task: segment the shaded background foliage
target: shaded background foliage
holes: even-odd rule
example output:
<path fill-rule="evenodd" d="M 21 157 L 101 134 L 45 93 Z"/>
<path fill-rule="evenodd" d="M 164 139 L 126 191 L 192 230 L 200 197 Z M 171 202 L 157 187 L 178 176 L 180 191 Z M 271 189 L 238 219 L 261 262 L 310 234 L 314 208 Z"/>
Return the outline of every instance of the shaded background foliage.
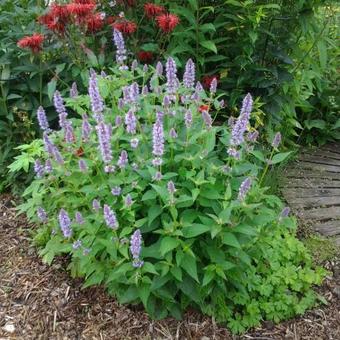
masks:
<path fill-rule="evenodd" d="M 339 137 L 339 101 L 336 95 L 339 81 L 337 74 L 339 51 L 336 41 L 339 31 L 337 24 L 339 9 L 336 1 L 311 0 L 298 0 L 247 1 L 225 0 L 205 1 L 193 0 L 177 1 L 155 1 L 180 17 L 180 23 L 171 34 L 165 35 L 158 30 L 153 20 L 145 20 L 143 7 L 146 1 L 121 1 L 114 7 L 109 6 L 110 1 L 99 1 L 97 10 L 105 12 L 107 16 L 116 16 L 120 11 L 124 11 L 126 19 L 134 21 L 138 24 L 137 32 L 127 37 L 128 48 L 131 52 L 131 61 L 140 51 L 152 52 L 154 61 L 169 55 L 173 55 L 181 66 L 188 57 L 195 59 L 200 77 L 212 75 L 219 77 L 219 90 L 223 92 L 228 105 L 221 115 L 221 121 L 235 114 L 241 98 L 246 92 L 250 92 L 262 102 L 263 116 L 258 116 L 258 124 L 264 125 L 268 136 L 272 139 L 272 131 L 277 128 L 285 132 L 285 144 L 304 143 L 322 143 L 330 139 Z M 45 2 L 33 0 L 2 1 L 0 19 L 0 35 L 1 39 L 0 58 L 0 140 L 0 173 L 4 174 L 0 182 L 0 190 L 15 180 L 7 175 L 6 167 L 16 153 L 14 147 L 33 138 L 36 133 L 36 109 L 40 103 L 45 107 L 52 125 L 56 115 L 52 107 L 51 98 L 56 88 L 67 93 L 74 80 L 79 84 L 87 82 L 87 68 L 92 67 L 99 70 L 112 66 L 114 58 L 110 26 L 106 25 L 96 34 L 85 35 L 76 27 L 72 27 L 67 38 L 58 37 L 37 23 L 37 18 L 46 12 Z M 41 32 L 45 34 L 44 50 L 38 55 L 19 49 L 16 44 L 19 39 L 35 32 Z"/>

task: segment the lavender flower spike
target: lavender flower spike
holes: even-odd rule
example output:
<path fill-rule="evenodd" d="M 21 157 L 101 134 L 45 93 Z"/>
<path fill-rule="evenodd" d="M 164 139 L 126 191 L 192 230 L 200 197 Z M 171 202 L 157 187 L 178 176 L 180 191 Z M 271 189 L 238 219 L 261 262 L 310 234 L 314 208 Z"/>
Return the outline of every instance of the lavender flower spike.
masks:
<path fill-rule="evenodd" d="M 90 134 L 92 130 L 92 128 L 88 120 L 87 114 L 86 116 L 85 113 L 82 117 L 82 140 L 85 142 L 89 140 Z"/>
<path fill-rule="evenodd" d="M 71 226 L 71 220 L 67 212 L 63 209 L 61 209 L 58 216 L 59 222 L 60 227 L 65 238 L 67 238 L 71 237 L 72 233 Z"/>
<path fill-rule="evenodd" d="M 172 139 L 176 139 L 178 136 L 176 130 L 173 128 L 171 128 L 169 132 L 169 134 Z"/>
<path fill-rule="evenodd" d="M 280 132 L 277 132 L 274 137 L 274 138 L 272 142 L 272 147 L 277 148 L 278 148 L 279 144 L 280 145 L 282 137 Z"/>
<path fill-rule="evenodd" d="M 78 91 L 76 82 L 73 82 L 70 90 L 70 97 L 72 98 L 76 98 L 78 95 Z"/>
<path fill-rule="evenodd" d="M 45 171 L 44 167 L 40 161 L 41 160 L 37 159 L 34 164 L 34 170 L 38 179 L 42 178 L 44 175 Z"/>
<path fill-rule="evenodd" d="M 93 210 L 95 210 L 97 212 L 99 211 L 101 207 L 100 202 L 96 199 L 95 198 L 92 202 L 92 206 Z"/>
<path fill-rule="evenodd" d="M 75 215 L 76 224 L 77 223 L 81 225 L 85 223 L 84 219 L 82 215 L 78 210 Z"/>
<path fill-rule="evenodd" d="M 97 80 L 97 74 L 92 70 L 90 71 L 89 88 L 89 93 L 91 105 L 91 109 L 92 111 L 95 115 L 96 120 L 100 120 L 101 115 L 104 110 L 104 105 L 103 100 L 99 92 L 99 90 Z"/>
<path fill-rule="evenodd" d="M 163 72 L 163 66 L 161 62 L 158 62 L 156 66 L 156 70 L 155 75 L 158 76 L 162 76 Z"/>
<path fill-rule="evenodd" d="M 137 120 L 137 119 L 132 109 L 130 109 L 125 116 L 126 131 L 129 133 L 134 134 L 136 134 Z"/>
<path fill-rule="evenodd" d="M 103 209 L 104 217 L 106 224 L 109 228 L 116 230 L 119 227 L 118 222 L 115 214 L 107 204 L 105 204 Z"/>
<path fill-rule="evenodd" d="M 101 121 L 96 127 L 99 143 L 100 150 L 102 157 L 104 163 L 110 163 L 112 160 L 111 139 L 112 135 L 112 129 L 111 125 L 105 124 Z"/>
<path fill-rule="evenodd" d="M 185 70 L 183 78 L 183 83 L 186 88 L 194 88 L 195 82 L 195 65 L 191 58 L 189 59 L 186 64 Z"/>
<path fill-rule="evenodd" d="M 211 80 L 210 88 L 210 92 L 211 94 L 215 94 L 217 89 L 217 78 L 213 78 L 212 82 Z"/>
<path fill-rule="evenodd" d="M 52 173 L 53 169 L 51 160 L 49 159 L 47 159 L 45 163 L 45 173 L 49 174 Z"/>
<path fill-rule="evenodd" d="M 41 207 L 40 206 L 37 210 L 37 216 L 41 222 L 45 223 L 45 221 L 46 223 L 48 219 L 46 211 Z"/>
<path fill-rule="evenodd" d="M 166 86 L 168 94 L 172 95 L 176 94 L 176 92 L 178 88 L 179 82 L 177 76 L 177 71 L 176 64 L 173 58 L 169 57 L 167 60 L 166 65 L 166 73 L 167 81 Z"/>
<path fill-rule="evenodd" d="M 290 208 L 288 207 L 284 207 L 282 211 L 281 210 L 280 219 L 288 217 L 290 213 Z"/>
<path fill-rule="evenodd" d="M 163 122 L 159 118 L 153 126 L 153 154 L 156 156 L 162 156 L 164 153 L 164 137 Z"/>
<path fill-rule="evenodd" d="M 42 106 L 39 106 L 38 110 L 37 111 L 37 117 L 39 124 L 40 128 L 44 131 L 48 131 L 47 132 L 51 129 L 49 129 L 49 125 L 47 119 L 46 114 Z"/>
<path fill-rule="evenodd" d="M 237 120 L 233 127 L 231 141 L 230 140 L 231 145 L 236 146 L 241 145 L 244 140 L 244 134 L 247 129 L 247 125 L 248 125 L 252 108 L 253 102 L 251 95 L 250 96 L 249 92 L 243 100 L 242 107 L 240 115 Z"/>
<path fill-rule="evenodd" d="M 209 113 L 207 113 L 209 112 L 205 110 L 203 111 L 202 112 L 202 117 L 205 124 L 208 130 L 212 127 L 212 119 Z"/>
<path fill-rule="evenodd" d="M 66 109 L 64 105 L 64 102 L 59 91 L 55 91 L 53 98 L 54 105 L 56 110 L 59 115 L 59 124 L 61 128 L 63 128 L 65 127 L 67 115 L 68 115 Z"/>
<path fill-rule="evenodd" d="M 117 164 L 121 169 L 126 167 L 126 166 L 128 163 L 128 155 L 126 151 L 124 150 L 123 149 L 118 160 Z"/>
<path fill-rule="evenodd" d="M 174 194 L 176 190 L 175 185 L 173 182 L 174 181 L 169 181 L 167 184 L 167 188 L 170 195 L 173 195 Z"/>
<path fill-rule="evenodd" d="M 86 172 L 88 169 L 86 161 L 82 159 L 80 159 L 78 163 L 80 171 L 82 172 Z"/>
<path fill-rule="evenodd" d="M 140 260 L 140 256 L 142 243 L 142 238 L 141 233 L 139 229 L 137 229 L 132 235 L 130 241 L 130 251 L 133 258 L 133 262 L 132 264 L 135 268 L 139 268 L 143 266 L 144 262 Z"/>
<path fill-rule="evenodd" d="M 131 206 L 133 203 L 132 198 L 130 194 L 128 194 L 125 199 L 125 206 L 127 207 L 131 207 Z"/>
<path fill-rule="evenodd" d="M 184 117 L 186 128 L 189 129 L 191 127 L 193 120 L 192 112 L 189 110 L 187 110 Z"/>
<path fill-rule="evenodd" d="M 113 187 L 111 191 L 112 195 L 116 196 L 120 196 L 122 189 L 121 191 L 121 187 L 117 186 Z"/>
<path fill-rule="evenodd" d="M 248 177 L 242 182 L 240 187 L 239 189 L 238 198 L 241 202 L 245 200 L 247 194 L 251 187 L 251 179 Z"/>
<path fill-rule="evenodd" d="M 115 29 L 113 31 L 113 40 L 116 47 L 116 61 L 119 65 L 123 65 L 125 61 L 127 58 L 126 54 L 127 52 L 125 48 L 125 44 L 123 36 L 121 32 Z"/>
<path fill-rule="evenodd" d="M 79 249 L 80 247 L 81 249 L 82 244 L 81 240 L 78 239 L 78 240 L 73 243 L 72 248 L 75 250 Z"/>

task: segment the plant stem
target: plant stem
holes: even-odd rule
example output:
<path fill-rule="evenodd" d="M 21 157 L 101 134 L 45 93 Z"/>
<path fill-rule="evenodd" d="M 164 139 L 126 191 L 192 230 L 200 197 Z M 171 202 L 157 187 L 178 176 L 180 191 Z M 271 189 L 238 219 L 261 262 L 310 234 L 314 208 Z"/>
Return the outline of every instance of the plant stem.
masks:
<path fill-rule="evenodd" d="M 269 168 L 270 162 L 271 161 L 274 154 L 275 149 L 273 148 L 269 159 L 268 160 L 265 168 L 260 179 L 259 184 L 260 185 L 261 185 L 264 178 L 267 173 Z"/>

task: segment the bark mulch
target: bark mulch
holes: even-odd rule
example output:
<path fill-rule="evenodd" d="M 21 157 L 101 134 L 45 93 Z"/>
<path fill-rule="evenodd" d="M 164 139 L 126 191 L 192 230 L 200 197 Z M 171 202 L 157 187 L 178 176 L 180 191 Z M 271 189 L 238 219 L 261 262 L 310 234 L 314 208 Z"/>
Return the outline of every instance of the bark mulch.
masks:
<path fill-rule="evenodd" d="M 100 287 L 81 290 L 81 280 L 73 280 L 65 270 L 66 264 L 60 261 L 50 266 L 43 264 L 36 254 L 36 250 L 30 246 L 29 227 L 23 216 L 16 217 L 14 205 L 11 197 L 2 195 L 0 199 L 0 340 L 15 339 L 35 340 L 40 339 L 73 339 L 199 339 L 203 340 L 216 339 L 256 339 L 260 340 L 283 339 L 335 339 L 340 340 L 340 274 L 339 263 L 334 262 L 326 264 L 333 273 L 325 282 L 320 291 L 327 300 L 329 305 L 318 307 L 302 316 L 277 325 L 267 321 L 261 326 L 239 337 L 233 336 L 224 328 L 218 325 L 212 319 L 190 310 L 181 322 L 170 318 L 160 321 L 153 321 L 141 310 L 120 305 Z"/>

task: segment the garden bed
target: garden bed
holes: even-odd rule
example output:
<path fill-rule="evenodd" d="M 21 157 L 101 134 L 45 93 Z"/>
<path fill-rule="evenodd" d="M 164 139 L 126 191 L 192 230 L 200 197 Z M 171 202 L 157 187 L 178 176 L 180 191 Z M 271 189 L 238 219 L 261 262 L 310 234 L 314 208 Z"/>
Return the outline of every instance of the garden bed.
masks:
<path fill-rule="evenodd" d="M 0 200 L 0 339 L 131 339 L 160 339 L 317 339 L 340 339 L 340 274 L 339 263 L 336 259 L 324 265 L 334 274 L 327 278 L 319 290 L 328 302 L 328 306 L 320 306 L 300 317 L 277 325 L 268 322 L 240 337 L 232 336 L 226 329 L 215 324 L 211 319 L 193 311 L 188 312 L 181 322 L 170 318 L 160 321 L 151 321 L 143 310 L 118 305 L 113 298 L 108 296 L 102 288 L 92 288 L 81 290 L 82 280 L 72 280 L 66 270 L 67 263 L 60 260 L 51 266 L 44 265 L 30 246 L 28 225 L 23 215 L 16 218 L 14 204 L 11 197 L 4 195 Z"/>

